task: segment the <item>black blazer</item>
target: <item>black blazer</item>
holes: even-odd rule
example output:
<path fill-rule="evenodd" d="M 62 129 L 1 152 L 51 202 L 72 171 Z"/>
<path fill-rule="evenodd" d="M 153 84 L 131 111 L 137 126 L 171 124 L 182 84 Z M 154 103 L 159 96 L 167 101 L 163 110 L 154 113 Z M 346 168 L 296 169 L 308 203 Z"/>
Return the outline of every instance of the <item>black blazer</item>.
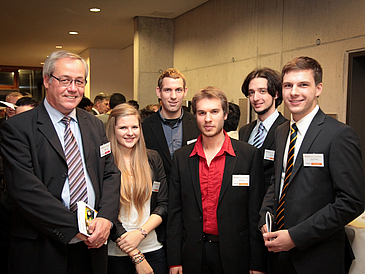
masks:
<path fill-rule="evenodd" d="M 145 119 L 142 123 L 142 127 L 145 141 L 147 148 L 155 150 L 159 153 L 162 159 L 165 171 L 166 177 L 167 182 L 169 183 L 172 164 L 172 161 L 169 150 L 166 140 L 161 122 L 161 120 L 158 111 Z M 182 146 L 187 145 L 187 142 L 195 139 L 199 136 L 200 132 L 196 122 L 195 117 L 191 113 L 184 111 L 182 120 L 183 126 L 183 135 Z"/>
<path fill-rule="evenodd" d="M 270 184 L 270 180 L 273 172 L 274 166 L 274 161 L 264 159 L 265 151 L 266 149 L 275 151 L 275 144 L 274 140 L 276 128 L 287 120 L 279 111 L 279 115 L 272 125 L 264 141 L 263 145 L 259 149 L 262 155 L 265 177 L 265 191 L 267 190 Z M 239 139 L 243 141 L 248 142 L 248 141 L 253 129 L 257 125 L 257 120 L 256 120 L 242 127 L 239 131 Z"/>
<path fill-rule="evenodd" d="M 8 189 L 14 205 L 13 218 L 11 255 L 13 273 L 66 273 L 67 263 L 67 244 L 78 232 L 77 215 L 68 210 L 62 203 L 61 194 L 67 175 L 67 165 L 63 149 L 48 113 L 43 104 L 30 111 L 15 116 L 3 123 L 1 131 L 1 152 L 3 156 L 4 164 L 5 178 L 8 183 Z M 108 142 L 105 133 L 104 126 L 100 120 L 83 110 L 76 108 L 78 121 L 83 141 L 83 148 L 86 165 L 95 193 L 95 208 L 98 212 L 98 216 L 108 219 L 115 223 L 117 219 L 120 184 L 120 173 L 115 165 L 112 154 L 100 158 L 100 146 Z M 93 264 L 94 273 L 103 273 L 106 268 L 106 245 L 98 249 L 90 249 L 90 253 Z"/>
<path fill-rule="evenodd" d="M 165 224 L 167 216 L 168 192 L 166 178 L 161 158 L 157 152 L 153 150 L 147 150 L 148 155 L 148 159 L 152 172 L 152 180 L 151 185 L 155 181 L 160 182 L 159 192 L 152 192 L 150 210 L 150 214 L 157 214 L 162 218 L 163 222 L 155 229 L 159 242 L 164 243 L 166 237 Z M 127 232 L 124 227 L 122 223 L 118 221 L 116 226 L 116 230 L 110 235 L 114 242 L 119 236 Z"/>
<path fill-rule="evenodd" d="M 306 133 L 297 156 L 290 179 L 285 201 L 285 226 L 296 246 L 288 252 L 298 273 L 326 273 L 330 274 L 345 273 L 345 261 L 353 256 L 345 234 L 344 226 L 354 219 L 364 211 L 365 188 L 361 157 L 360 142 L 356 132 L 350 127 L 326 115 L 320 109 L 312 121 Z M 260 225 L 264 224 L 264 214 L 269 211 L 275 214 L 278 205 L 281 175 L 283 168 L 283 160 L 286 143 L 290 128 L 290 122 L 288 121 L 277 128 L 275 135 L 276 145 L 275 175 L 264 199 L 261 211 Z M 324 167 L 309 167 L 303 165 L 303 154 L 322 154 L 324 158 Z M 346 262 L 351 263 L 351 259 Z"/>
<path fill-rule="evenodd" d="M 219 243 L 222 263 L 225 273 L 249 273 L 249 269 L 266 271 L 266 249 L 261 234 L 257 228 L 259 210 L 264 193 L 264 181 L 262 161 L 258 149 L 241 141 L 231 139 L 232 144 L 236 157 L 227 154 L 225 163 L 224 172 L 217 210 L 217 216 L 219 235 Z M 168 266 L 182 265 L 184 273 L 200 273 L 202 259 L 203 239 L 203 217 L 199 173 L 199 156 L 188 157 L 196 144 L 192 144 L 178 150 L 174 153 L 173 164 L 169 189 L 169 200 L 167 226 L 167 250 Z M 250 175 L 250 186 L 232 186 L 232 175 Z"/>

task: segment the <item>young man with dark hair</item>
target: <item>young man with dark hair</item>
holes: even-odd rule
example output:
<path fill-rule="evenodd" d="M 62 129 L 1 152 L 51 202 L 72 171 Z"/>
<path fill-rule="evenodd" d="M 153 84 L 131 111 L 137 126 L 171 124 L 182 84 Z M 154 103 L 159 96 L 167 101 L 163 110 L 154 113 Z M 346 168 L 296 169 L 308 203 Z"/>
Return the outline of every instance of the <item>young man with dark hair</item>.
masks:
<path fill-rule="evenodd" d="M 291 113 L 291 119 L 278 127 L 275 133 L 276 151 L 274 174 L 272 181 L 264 199 L 261 210 L 260 226 L 265 240 L 265 244 L 270 252 L 270 269 L 273 274 L 291 273 L 306 274 L 340 274 L 347 273 L 354 257 L 351 247 L 345 233 L 344 227 L 364 211 L 365 186 L 359 137 L 352 128 L 324 114 L 318 105 L 317 99 L 322 92 L 322 68 L 317 61 L 309 57 L 298 57 L 284 65 L 282 70 L 283 96 L 284 102 Z M 267 212 L 272 213 L 275 221 L 271 233 L 267 233 L 267 227 L 265 223 L 265 216 Z"/>
<path fill-rule="evenodd" d="M 275 156 L 274 135 L 276 128 L 287 120 L 283 117 L 281 113 L 277 111 L 277 107 L 282 103 L 282 88 L 279 73 L 269 68 L 263 68 L 261 69 L 257 69 L 248 74 L 242 85 L 242 93 L 248 98 L 253 109 L 258 114 L 258 119 L 242 127 L 239 132 L 239 139 L 255 146 L 260 150 L 264 164 L 265 178 L 265 189 L 269 188 L 270 179 L 273 169 Z"/>

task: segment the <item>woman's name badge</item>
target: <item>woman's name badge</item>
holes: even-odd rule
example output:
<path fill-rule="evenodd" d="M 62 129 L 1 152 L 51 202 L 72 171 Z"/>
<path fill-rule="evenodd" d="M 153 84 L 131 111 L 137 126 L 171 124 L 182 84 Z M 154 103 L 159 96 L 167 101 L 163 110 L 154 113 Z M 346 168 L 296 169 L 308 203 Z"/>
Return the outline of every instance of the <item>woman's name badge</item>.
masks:
<path fill-rule="evenodd" d="M 158 192 L 160 187 L 160 182 L 155 181 L 154 180 L 153 185 L 152 191 L 154 192 Z"/>
<path fill-rule="evenodd" d="M 232 175 L 232 186 L 249 186 L 249 175 Z"/>

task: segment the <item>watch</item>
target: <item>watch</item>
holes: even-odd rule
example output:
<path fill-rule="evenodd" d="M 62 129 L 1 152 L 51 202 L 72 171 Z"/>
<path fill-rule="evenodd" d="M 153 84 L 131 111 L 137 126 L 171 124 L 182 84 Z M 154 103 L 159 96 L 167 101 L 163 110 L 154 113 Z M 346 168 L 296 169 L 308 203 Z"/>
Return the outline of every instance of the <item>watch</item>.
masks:
<path fill-rule="evenodd" d="M 141 226 L 139 229 L 138 227 L 138 229 L 145 238 L 147 235 L 146 229 L 145 231 Z"/>

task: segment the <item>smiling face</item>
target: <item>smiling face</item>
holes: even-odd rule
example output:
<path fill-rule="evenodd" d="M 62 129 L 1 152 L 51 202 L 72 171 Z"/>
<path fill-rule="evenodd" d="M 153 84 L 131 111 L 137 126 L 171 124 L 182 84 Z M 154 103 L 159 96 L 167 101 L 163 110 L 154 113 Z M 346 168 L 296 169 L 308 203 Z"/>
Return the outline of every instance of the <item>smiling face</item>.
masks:
<path fill-rule="evenodd" d="M 68 115 L 80 102 L 83 96 L 84 92 L 84 87 L 79 87 L 75 86 L 75 81 L 72 81 L 71 85 L 67 87 L 60 85 L 59 81 L 51 77 L 51 84 L 50 81 L 50 76 L 44 76 L 44 85 L 47 90 L 47 94 L 46 97 L 49 104 L 63 114 Z M 85 70 L 83 65 L 81 61 L 77 59 L 67 58 L 63 58 L 55 61 L 55 69 L 51 74 L 58 78 L 80 79 L 85 80 Z"/>
<path fill-rule="evenodd" d="M 125 149 L 131 150 L 137 143 L 140 137 L 140 127 L 138 117 L 135 115 L 128 115 L 126 116 L 117 118 L 115 128 L 115 136 L 119 145 L 123 147 Z"/>
<path fill-rule="evenodd" d="M 162 80 L 161 89 L 158 86 L 156 90 L 157 97 L 161 99 L 162 106 L 161 115 L 166 119 L 173 119 L 181 117 L 181 107 L 184 99 L 187 93 L 187 89 L 184 85 L 183 81 L 180 77 L 176 79 L 168 77 L 166 77 Z"/>
<path fill-rule="evenodd" d="M 312 70 L 293 70 L 286 73 L 283 77 L 283 96 L 284 102 L 287 107 L 292 114 L 293 118 L 296 122 L 308 114 L 316 107 L 317 103 L 317 97 L 321 94 L 322 90 L 322 83 L 315 85 L 314 75 Z"/>
<path fill-rule="evenodd" d="M 275 100 L 278 96 L 273 97 L 268 91 L 268 82 L 266 78 L 258 77 L 251 80 L 248 87 L 248 95 L 250 103 L 254 110 L 259 116 L 260 120 L 263 121 L 272 114 L 275 110 Z"/>
<path fill-rule="evenodd" d="M 227 118 L 227 114 L 224 114 L 222 107 L 221 100 L 216 98 L 208 99 L 210 98 L 202 98 L 196 102 L 196 118 L 198 126 L 203 136 L 208 137 L 213 137 L 217 136 L 222 133 L 224 124 L 224 122 Z"/>

